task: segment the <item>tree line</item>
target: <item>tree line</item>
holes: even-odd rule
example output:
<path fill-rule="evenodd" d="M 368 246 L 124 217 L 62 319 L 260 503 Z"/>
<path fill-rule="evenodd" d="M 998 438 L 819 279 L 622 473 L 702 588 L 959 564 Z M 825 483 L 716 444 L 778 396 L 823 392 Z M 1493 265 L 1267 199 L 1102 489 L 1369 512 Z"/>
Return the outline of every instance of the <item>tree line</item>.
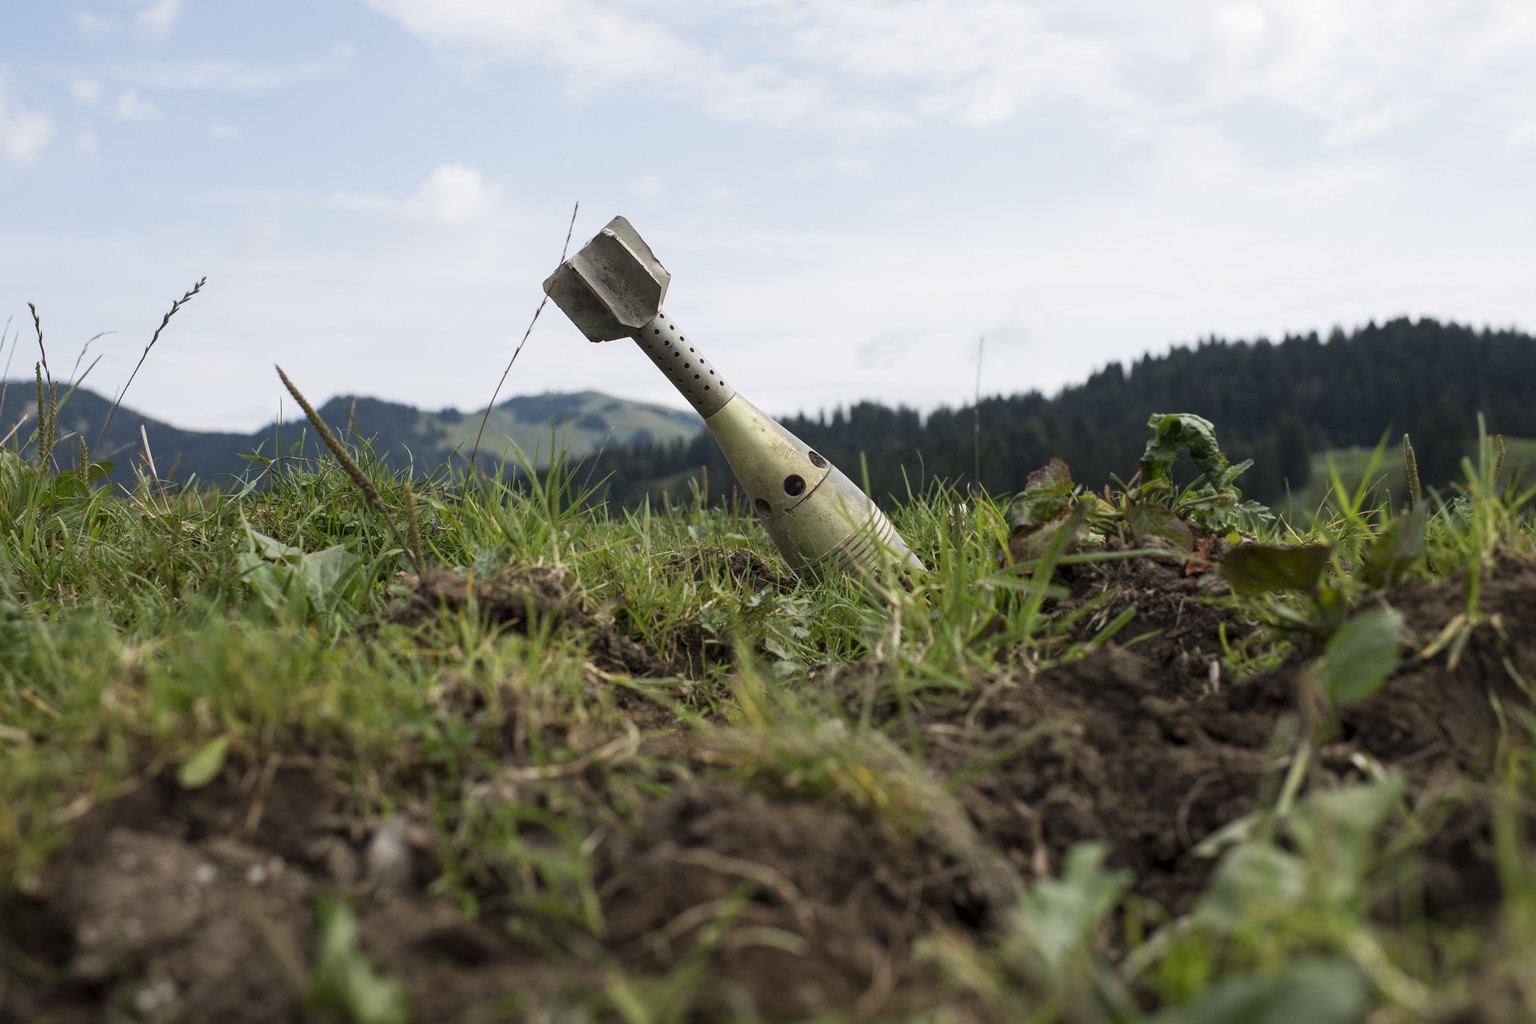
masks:
<path fill-rule="evenodd" d="M 1329 448 L 1365 446 L 1411 434 L 1425 485 L 1441 485 L 1457 477 L 1460 457 L 1471 448 L 1479 413 L 1491 432 L 1536 437 L 1536 338 L 1522 332 L 1403 318 L 1344 331 L 1248 341 L 1211 337 L 1124 364 L 1113 363 L 1051 397 L 1034 390 L 924 414 L 912 408 L 861 402 L 826 413 L 780 418 L 785 426 L 857 480 L 867 480 L 873 497 L 902 499 L 938 480 L 963 489 L 975 484 L 993 494 L 1022 489 L 1028 474 L 1054 457 L 1066 460 L 1076 481 L 1096 488 L 1135 471 L 1152 413 L 1193 412 L 1213 422 L 1228 457 L 1255 461 L 1239 483 L 1247 496 L 1272 503 L 1309 481 L 1311 453 Z M 711 436 L 703 433 L 689 440 L 610 450 L 598 458 L 599 496 L 626 505 L 660 494 L 684 497 L 708 480 L 714 497 L 727 497 L 734 478 Z"/>

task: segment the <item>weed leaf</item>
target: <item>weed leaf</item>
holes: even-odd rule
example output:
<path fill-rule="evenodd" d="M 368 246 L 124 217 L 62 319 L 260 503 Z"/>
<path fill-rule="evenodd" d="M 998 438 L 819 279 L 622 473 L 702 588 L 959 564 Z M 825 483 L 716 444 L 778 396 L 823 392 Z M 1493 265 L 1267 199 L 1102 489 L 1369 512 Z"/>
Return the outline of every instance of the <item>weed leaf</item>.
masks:
<path fill-rule="evenodd" d="M 1245 593 L 1310 592 L 1316 589 L 1329 560 L 1331 549 L 1324 545 L 1280 546 L 1257 544 L 1244 544 L 1227 553 L 1222 560 L 1221 572 L 1234 589 Z"/>
<path fill-rule="evenodd" d="M 1223 856 L 1195 910 L 1196 919 L 1225 933 L 1244 924 L 1275 919 L 1302 903 L 1307 895 L 1307 866 L 1297 857 L 1264 840 L 1255 839 L 1232 848 Z"/>
<path fill-rule="evenodd" d="M 221 735 L 203 745 L 178 768 L 177 781 L 185 789 L 195 789 L 206 785 L 218 777 L 225 763 L 229 742 L 228 736 Z"/>
<path fill-rule="evenodd" d="M 1029 474 L 1025 489 L 1011 503 L 1008 510 L 1008 521 L 1017 533 L 1031 533 L 1046 525 L 1060 520 L 1070 509 L 1074 486 L 1069 467 L 1060 458 L 1052 458 L 1048 464 Z"/>
<path fill-rule="evenodd" d="M 247 530 L 248 535 L 257 549 L 259 554 L 262 558 L 274 561 L 294 560 L 303 555 L 302 549 L 284 543 L 264 534 L 254 530 Z"/>
<path fill-rule="evenodd" d="M 1420 501 L 1409 512 L 1390 520 L 1370 545 L 1365 562 L 1360 571 L 1360 580 L 1368 586 L 1380 589 L 1396 584 L 1425 551 L 1428 506 Z"/>
<path fill-rule="evenodd" d="M 1403 624 L 1403 614 L 1391 608 L 1377 608 L 1355 617 L 1329 639 L 1319 671 L 1319 679 L 1323 689 L 1337 707 L 1367 699 L 1380 688 L 1397 663 Z"/>
<path fill-rule="evenodd" d="M 313 1008 L 329 1012 L 353 1024 L 407 1024 L 409 1012 L 403 987 L 397 980 L 379 974 L 358 945 L 357 924 L 351 908 L 338 897 L 326 897 L 317 906 L 318 941 L 316 962 L 309 990 L 309 1001 Z"/>
<path fill-rule="evenodd" d="M 1364 980 L 1352 964 L 1336 959 L 1316 959 L 1297 962 L 1279 975 L 1268 977 L 1245 977 L 1214 985 L 1199 1001 L 1174 1008 L 1153 1018 L 1153 1024 L 1227 1024 L 1238 1020 L 1250 1024 L 1351 1024 L 1363 1018 L 1368 994 Z"/>
<path fill-rule="evenodd" d="M 1134 506 L 1126 511 L 1126 520 L 1131 530 L 1134 541 L 1139 547 L 1164 548 L 1189 553 L 1194 550 L 1194 536 L 1190 527 L 1172 510 L 1162 505 L 1147 504 Z"/>
<path fill-rule="evenodd" d="M 1299 851 L 1313 864 L 1327 864 L 1327 870 L 1317 872 L 1321 892 L 1340 904 L 1359 899 L 1366 890 L 1362 887 L 1371 867 L 1376 838 L 1402 799 L 1405 786 L 1401 777 L 1392 776 L 1385 779 L 1312 793 L 1299 803 L 1287 821 L 1288 830 Z"/>
<path fill-rule="evenodd" d="M 317 607 L 328 611 L 333 609 L 343 593 L 352 576 L 362 563 L 361 557 L 347 549 L 344 545 L 334 545 L 302 557 L 299 563 L 299 569 L 312 603 Z"/>
<path fill-rule="evenodd" d="M 1143 454 L 1140 465 L 1142 486 L 1172 487 L 1171 469 L 1181 449 L 1187 449 L 1192 459 L 1214 489 L 1219 490 L 1226 488 L 1231 475 L 1226 457 L 1220 450 L 1213 423 L 1199 416 L 1187 413 L 1167 414 L 1155 413 L 1149 418 L 1148 426 L 1154 433 Z"/>
<path fill-rule="evenodd" d="M 1104 862 L 1107 850 L 1103 843 L 1090 842 L 1076 845 L 1069 851 L 1060 879 L 1042 878 L 1020 900 L 1018 924 L 1030 938 L 1052 974 L 1057 973 L 1073 955 L 1088 947 L 1102 923 L 1118 904 L 1131 882 L 1130 872 L 1105 870 Z"/>

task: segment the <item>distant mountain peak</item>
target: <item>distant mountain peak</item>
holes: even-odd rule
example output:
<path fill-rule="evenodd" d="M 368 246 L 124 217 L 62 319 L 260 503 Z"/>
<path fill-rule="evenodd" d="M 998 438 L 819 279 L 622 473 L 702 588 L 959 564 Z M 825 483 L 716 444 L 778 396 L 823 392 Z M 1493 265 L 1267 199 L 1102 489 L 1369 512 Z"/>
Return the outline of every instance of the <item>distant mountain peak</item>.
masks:
<path fill-rule="evenodd" d="M 547 462 L 553 451 L 566 458 L 580 458 L 600 449 L 689 439 L 703 429 L 695 413 L 588 391 L 510 397 L 492 409 L 483 436 L 479 437 L 479 456 L 490 465 L 510 458 L 519 450 L 536 461 Z M 301 418 L 270 424 L 249 434 L 184 430 L 127 407 L 120 408 L 91 456 L 119 462 L 113 478 L 128 479 L 127 464 L 143 456 L 146 437 L 159 474 L 177 479 L 199 478 L 215 482 L 250 471 L 251 464 L 239 457 L 253 452 L 284 457 L 309 428 Z M 443 464 L 462 465 L 475 444 L 486 409 L 467 414 L 456 409 L 429 412 L 405 403 L 356 394 L 332 396 L 316 410 L 323 421 L 347 441 L 370 440 L 376 453 L 398 469 L 409 464 L 424 472 Z M 60 411 L 60 442 L 71 432 L 94 446 L 111 402 L 83 387 L 73 392 Z M 13 421 L 30 412 L 35 418 L 33 380 L 5 382 L 7 404 L 0 407 L 0 417 L 15 411 Z M 26 443 L 25 427 L 16 442 Z"/>

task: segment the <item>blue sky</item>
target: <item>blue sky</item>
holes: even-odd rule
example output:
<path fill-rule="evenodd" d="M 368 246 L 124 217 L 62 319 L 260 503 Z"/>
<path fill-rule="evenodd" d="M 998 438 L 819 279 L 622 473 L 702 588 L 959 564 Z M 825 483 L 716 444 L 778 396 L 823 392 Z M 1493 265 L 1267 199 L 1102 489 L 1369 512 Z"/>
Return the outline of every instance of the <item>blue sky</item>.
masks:
<path fill-rule="evenodd" d="M 812 412 L 867 398 L 928 408 L 971 401 L 980 364 L 982 392 L 1054 391 L 1106 364 L 1212 334 L 1247 339 L 1411 315 L 1536 330 L 1536 12 L 1529 0 L 1100 0 L 220 0 L 7 0 L 0 14 L 0 316 L 11 377 L 31 377 L 38 352 L 27 301 L 38 304 L 53 372 L 66 379 L 89 338 L 90 386 L 110 394 L 122 385 L 169 303 L 205 274 L 209 284 L 174 320 L 133 384 L 126 402 L 184 427 L 254 430 L 285 408 L 276 362 L 318 403 L 337 393 L 361 393 L 428 407 L 483 408 L 533 313 L 579 200 L 573 249 L 616 214 L 628 216 L 673 274 L 666 307 L 738 389 L 772 413 Z M 591 345 L 551 306 L 528 341 L 501 396 L 587 388 L 683 406 L 629 342 Z"/>

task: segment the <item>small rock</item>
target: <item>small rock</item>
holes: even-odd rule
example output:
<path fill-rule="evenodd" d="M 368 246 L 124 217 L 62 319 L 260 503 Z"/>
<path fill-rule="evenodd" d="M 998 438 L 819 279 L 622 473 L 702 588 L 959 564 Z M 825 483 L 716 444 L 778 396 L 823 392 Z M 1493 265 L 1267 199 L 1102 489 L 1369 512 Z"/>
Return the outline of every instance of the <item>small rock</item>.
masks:
<path fill-rule="evenodd" d="M 368 845 L 365 856 L 367 879 L 380 890 L 400 892 L 407 891 L 411 885 L 414 874 L 414 858 L 409 839 L 410 823 L 405 817 L 397 815 L 384 823 L 376 830 Z"/>

